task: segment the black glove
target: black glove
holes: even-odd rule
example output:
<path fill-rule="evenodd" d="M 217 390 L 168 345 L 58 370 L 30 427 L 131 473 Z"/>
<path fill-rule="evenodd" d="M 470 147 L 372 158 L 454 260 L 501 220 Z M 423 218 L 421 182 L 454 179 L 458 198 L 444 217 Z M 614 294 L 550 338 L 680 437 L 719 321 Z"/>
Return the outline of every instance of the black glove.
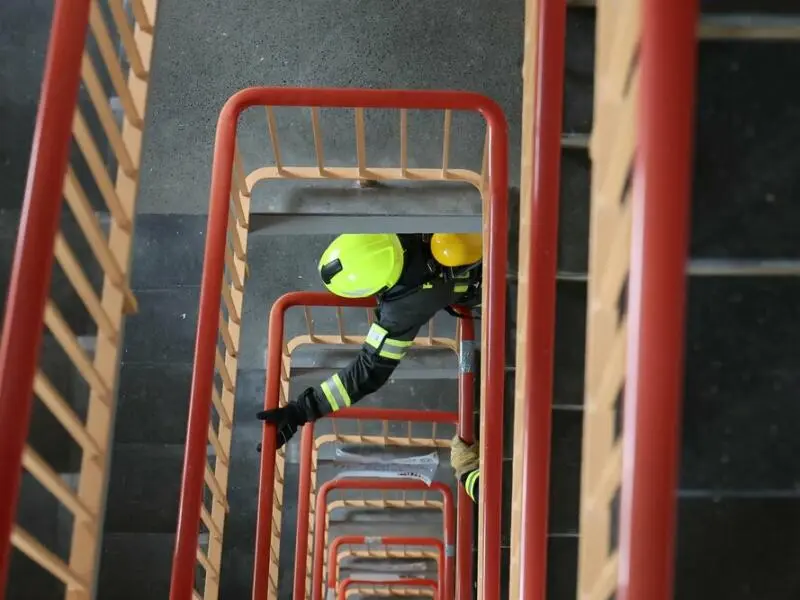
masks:
<path fill-rule="evenodd" d="M 261 411 L 257 413 L 256 417 L 266 423 L 275 424 L 277 427 L 277 448 L 279 449 L 285 445 L 292 437 L 296 432 L 298 428 L 309 421 L 304 410 L 296 402 L 290 402 L 286 406 L 271 410 Z M 259 444 L 256 450 L 261 451 L 261 444 Z"/>

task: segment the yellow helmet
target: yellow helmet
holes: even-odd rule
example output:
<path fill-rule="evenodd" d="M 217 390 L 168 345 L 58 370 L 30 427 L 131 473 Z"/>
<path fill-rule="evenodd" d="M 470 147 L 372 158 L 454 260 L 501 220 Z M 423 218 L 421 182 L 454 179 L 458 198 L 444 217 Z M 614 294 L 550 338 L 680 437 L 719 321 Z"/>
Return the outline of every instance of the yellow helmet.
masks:
<path fill-rule="evenodd" d="M 437 233 L 432 236 L 431 243 L 432 253 L 437 262 L 446 267 L 456 267 L 469 265 L 478 262 L 482 257 L 482 235 L 478 233 Z"/>
<path fill-rule="evenodd" d="M 399 279 L 403 268 L 403 249 L 397 234 L 344 234 L 337 237 L 324 252 L 319 263 L 319 271 L 324 284 L 328 290 L 339 296 L 353 298 L 359 298 L 371 296 L 394 286 Z"/>

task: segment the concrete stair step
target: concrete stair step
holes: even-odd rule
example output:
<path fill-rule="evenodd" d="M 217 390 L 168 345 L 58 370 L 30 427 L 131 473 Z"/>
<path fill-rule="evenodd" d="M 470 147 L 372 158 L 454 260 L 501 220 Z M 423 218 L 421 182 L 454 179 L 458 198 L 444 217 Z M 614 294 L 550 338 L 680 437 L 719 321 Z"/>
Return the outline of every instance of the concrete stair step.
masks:
<path fill-rule="evenodd" d="M 158 533 L 145 531 L 136 532 L 106 532 L 104 538 L 97 592 L 97 598 L 113 598 L 117 600 L 139 600 L 143 598 L 168 598 L 175 537 L 174 532 Z"/>

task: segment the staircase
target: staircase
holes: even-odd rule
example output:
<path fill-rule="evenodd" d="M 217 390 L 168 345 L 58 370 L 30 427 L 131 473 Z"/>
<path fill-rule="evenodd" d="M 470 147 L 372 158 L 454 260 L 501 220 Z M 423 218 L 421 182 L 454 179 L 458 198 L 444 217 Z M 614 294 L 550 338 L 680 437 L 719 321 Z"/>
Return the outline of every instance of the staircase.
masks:
<path fill-rule="evenodd" d="M 215 122 L 221 105 L 234 92 L 251 84 L 475 90 L 498 100 L 510 121 L 510 225 L 503 455 L 502 574 L 510 568 L 513 443 L 519 208 L 520 154 L 524 6 L 518 1 L 381 5 L 356 1 L 335 6 L 277 1 L 267 6 L 160 2 L 141 166 L 130 284 L 139 306 L 125 330 L 113 435 L 97 589 L 97 598 L 168 598 L 183 464 L 199 292 L 206 236 L 209 178 Z M 792 2 L 702 2 L 699 35 L 695 152 L 679 487 L 675 598 L 778 599 L 800 592 L 796 566 L 798 421 L 796 417 L 798 300 L 796 235 L 800 218 L 792 196 L 798 175 L 793 155 L 800 93 L 788 73 L 798 72 L 798 12 Z M 247 257 L 249 267 L 242 319 L 223 551 L 218 590 L 223 598 L 247 597 L 252 588 L 261 426 L 253 417 L 264 401 L 267 314 L 273 303 L 287 292 L 319 289 L 315 264 L 324 246 L 339 231 L 466 231 L 480 228 L 480 195 L 469 187 L 434 182 L 416 187 L 392 184 L 363 189 L 349 183 L 286 181 L 253 189 Z M 586 148 L 593 121 L 596 10 L 590 2 L 574 2 L 567 11 L 550 488 L 546 598 L 576 598 L 578 569 L 590 213 L 590 159 Z M 0 10 L 0 175 L 5 190 L 0 217 L 0 273 L 7 284 L 53 0 L 6 3 Z M 361 405 L 454 409 L 457 372 L 454 361 L 426 353 L 402 366 L 391 383 Z M 25 473 L 16 522 L 67 563 L 75 521 L 71 513 Z M 70 488 L 78 489 L 81 449 L 37 399 L 28 442 Z M 81 419 L 86 419 L 88 388 L 50 333 L 44 334 L 41 366 Z M 63 596 L 64 585 L 15 550 L 5 597 L 47 599 Z M 91 354 L 98 345 L 93 322 L 67 280 L 55 268 L 51 294 L 82 347 Z M 422 112 L 409 116 L 409 168 L 420 168 L 441 161 L 441 121 Z M 275 110 L 285 163 L 315 163 L 309 122 Z M 326 162 L 342 169 L 359 163 L 351 116 L 330 116 L 325 128 Z M 388 168 L 397 161 L 398 123 L 367 118 L 366 146 L 369 165 Z M 435 517 L 408 523 L 395 513 L 388 521 L 353 522 L 343 516 L 335 535 L 368 533 L 434 535 Z M 347 352 L 326 350 L 297 357 L 292 393 L 320 380 L 346 360 Z M 246 114 L 240 140 L 246 173 L 273 159 L 267 130 Z M 480 170 L 483 136 L 476 120 L 452 127 L 461 142 L 450 160 Z M 61 228 L 98 291 L 104 278 L 77 224 L 67 215 Z M 106 233 L 113 224 L 100 190 L 86 191 Z M 280 572 L 292 572 L 294 536 L 282 538 Z M 297 453 L 287 452 L 286 490 L 297 489 Z M 297 499 L 288 496 L 283 504 L 283 527 L 296 521 Z M 280 577 L 277 598 L 291 599 L 291 577 Z M 301 316 L 286 321 L 289 334 L 302 332 Z M 111 166 L 119 160 L 107 141 L 101 151 Z M 79 160 L 74 168 L 83 182 L 93 177 Z M 88 123 L 97 140 L 105 139 L 100 121 Z M 446 318 L 437 333 L 454 335 L 454 324 Z M 456 490 L 446 463 L 437 472 Z M 125 4 L 131 24 L 138 1 Z M 110 98 L 114 88 L 104 74 L 103 86 Z M 501 598 L 511 597 L 505 575 Z M 79 105 L 91 106 L 86 88 Z"/>

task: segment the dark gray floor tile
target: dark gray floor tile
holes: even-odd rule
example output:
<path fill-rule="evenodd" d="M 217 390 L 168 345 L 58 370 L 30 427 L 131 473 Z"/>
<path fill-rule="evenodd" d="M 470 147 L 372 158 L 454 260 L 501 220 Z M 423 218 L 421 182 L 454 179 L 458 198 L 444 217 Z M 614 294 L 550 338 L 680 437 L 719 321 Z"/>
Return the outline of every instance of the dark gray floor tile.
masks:
<path fill-rule="evenodd" d="M 561 168 L 561 180 L 559 214 L 558 263 L 558 270 L 584 273 L 588 271 L 588 250 L 590 211 L 590 180 L 591 164 L 587 151 L 582 148 L 562 151 Z"/>
<path fill-rule="evenodd" d="M 45 55 L 53 10 L 53 3 L 46 0 L 34 0 L 30 2 L 4 3 L 0 23 L 0 90 L 0 118 L 3 123 L 3 133 L 0 137 L 0 181 L 3 191 L 1 202 L 4 208 L 17 208 L 21 206 L 28 167 L 28 161 L 41 84 Z"/>
<path fill-rule="evenodd" d="M 261 441 L 262 423 L 255 418 L 255 413 L 263 408 L 264 388 L 264 371 L 245 370 L 239 373 L 237 380 L 237 392 L 229 476 L 228 498 L 231 510 L 226 517 L 222 564 L 221 597 L 240 597 L 251 593 L 259 482 L 260 455 L 256 450 L 256 446 Z M 286 486 L 286 493 L 290 493 L 290 486 Z"/>
<path fill-rule="evenodd" d="M 580 495 L 580 488 L 583 415 L 582 411 L 570 411 L 554 410 L 551 450 L 550 487 L 550 532 L 556 534 L 574 533 L 578 530 Z"/>
<path fill-rule="evenodd" d="M 581 455 L 582 449 L 581 441 L 583 420 L 583 411 L 561 410 L 556 409 L 552 411 L 551 432 L 550 481 L 550 533 L 562 534 L 575 533 L 578 527 Z M 513 434 L 513 419 L 508 419 L 505 424 L 504 439 L 506 463 L 510 465 L 511 457 L 515 458 Z M 512 482 L 510 476 L 506 482 L 508 487 L 504 489 L 504 507 L 512 496 Z"/>
<path fill-rule="evenodd" d="M 794 79 L 782 75 L 800 69 L 800 58 L 793 43 L 743 44 L 738 42 L 720 43 L 700 44 L 696 148 L 691 255 L 698 257 L 799 257 L 796 231 L 800 225 L 800 210 L 793 199 L 800 183 L 800 176 L 793 157 L 797 130 L 786 123 L 796 123 L 796 107 L 800 101 L 800 88 Z"/>
<path fill-rule="evenodd" d="M 65 587 L 63 583 L 19 551 L 12 549 L 9 567 L 9 575 L 5 593 L 6 600 L 57 600 L 64 597 Z"/>
<path fill-rule="evenodd" d="M 557 287 L 555 354 L 555 363 L 553 401 L 555 405 L 583 405 L 586 341 L 587 290 L 585 281 L 560 281 Z"/>
<path fill-rule="evenodd" d="M 701 0 L 700 6 L 703 13 L 719 13 L 726 14 L 747 12 L 751 13 L 790 14 L 797 14 L 800 10 L 796 2 L 792 0 Z"/>
<path fill-rule="evenodd" d="M 579 542 L 578 537 L 551 537 L 548 541 L 547 596 L 548 600 L 572 600 L 576 599 L 577 587 L 578 550 Z"/>
<path fill-rule="evenodd" d="M 583 384 L 585 364 L 586 294 L 586 283 L 581 281 L 557 281 L 556 286 L 556 314 L 554 352 L 554 379 L 553 400 L 554 404 L 569 405 L 583 404 Z M 506 335 L 506 366 L 516 367 L 517 329 L 510 326 Z M 516 297 L 518 286 L 516 282 L 510 282 L 509 287 L 509 297 Z M 512 314 L 517 315 L 515 305 Z"/>
<path fill-rule="evenodd" d="M 800 545 L 796 536 L 800 528 L 800 504 L 796 498 L 784 499 L 725 499 L 720 501 L 709 499 L 680 500 L 679 511 L 675 597 L 684 600 L 698 600 L 710 598 L 722 598 L 733 600 L 767 600 L 797 597 L 800 593 L 800 572 L 796 567 L 800 558 Z"/>
<path fill-rule="evenodd" d="M 797 369 L 800 353 L 797 340 L 800 335 L 800 284 L 796 279 L 696 279 L 691 279 L 688 310 L 685 399 L 684 403 L 681 487 L 692 489 L 796 489 L 800 476 L 796 458 L 800 450 L 800 409 L 797 401 L 800 379 Z"/>
<path fill-rule="evenodd" d="M 60 424 L 49 409 L 34 394 L 27 442 L 60 474 L 79 471 L 80 459 L 79 448 L 70 435 Z M 85 402 L 89 391 L 79 384 L 81 377 L 59 345 L 49 333 L 45 332 L 40 350 L 39 367 L 62 396 L 70 405 L 80 418 L 85 418 Z"/>
<path fill-rule="evenodd" d="M 594 49 L 595 27 L 595 10 L 567 10 L 565 55 L 564 122 L 563 128 L 565 132 L 576 133 L 587 133 L 591 131 L 593 106 L 594 86 Z"/>
<path fill-rule="evenodd" d="M 115 443 L 141 443 L 180 444 L 185 441 L 192 373 L 192 364 L 162 364 L 152 365 L 131 363 L 122 365 L 120 374 L 119 395 L 115 434 Z"/>
<path fill-rule="evenodd" d="M 174 533 L 153 533 L 137 532 L 135 533 L 106 533 L 104 537 L 98 584 L 98 598 L 112 598 L 116 600 L 139 600 L 143 598 L 168 598 L 174 543 Z"/>
<path fill-rule="evenodd" d="M 509 598 L 509 580 L 508 576 L 510 565 L 510 550 L 507 546 L 500 548 L 500 565 L 501 581 L 500 598 Z M 474 577 L 478 577 L 477 562 L 477 550 L 473 550 L 473 571 Z M 477 597 L 477 579 L 474 579 L 473 587 L 474 591 L 474 597 Z"/>
<path fill-rule="evenodd" d="M 588 270 L 588 247 L 590 212 L 590 171 L 591 167 L 587 151 L 582 149 L 564 149 L 561 155 L 561 177 L 559 207 L 559 234 L 557 244 L 558 260 L 558 269 L 562 271 L 584 273 Z M 509 193 L 509 239 L 508 272 L 510 278 L 516 280 L 518 276 L 519 262 L 519 221 L 520 203 L 531 202 L 531 198 L 520 198 L 518 189 L 512 188 Z"/>
<path fill-rule="evenodd" d="M 508 114 L 511 155 L 509 162 L 512 181 L 518 179 L 519 158 L 514 149 L 519 148 L 523 6 L 512 1 L 431 4 L 422 6 L 406 2 L 382 6 L 381 12 L 360 9 L 370 6 L 361 0 L 351 0 L 332 11 L 327 3 L 315 1 L 301 6 L 302 19 L 288 21 L 282 17 L 298 8 L 292 3 L 280 2 L 258 11 L 243 5 L 232 11 L 209 2 L 200 10 L 185 1 L 160 6 L 159 33 L 173 42 L 156 46 L 154 60 L 159 66 L 151 79 L 149 132 L 144 149 L 141 207 L 145 212 L 204 213 L 208 196 L 209 170 L 216 119 L 223 102 L 235 91 L 251 85 L 312 85 L 377 88 L 462 89 L 482 92 L 497 100 Z M 279 126 L 285 161 L 315 160 L 312 144 L 306 113 L 299 113 Z M 332 161 L 354 163 L 352 113 L 343 114 L 348 126 L 339 130 L 327 123 L 324 129 L 326 157 Z M 250 169 L 270 159 L 262 110 L 258 122 L 241 133 L 245 161 Z M 441 144 L 433 143 L 435 130 L 422 130 L 409 137 L 410 155 L 420 165 L 440 164 Z M 369 160 L 381 164 L 396 160 L 397 144 L 389 144 L 391 130 L 387 127 L 368 128 L 367 147 Z M 457 128 L 460 136 L 472 150 L 479 150 L 483 137 L 473 126 Z M 301 43 L 304 38 L 317 40 L 316 45 Z M 362 57 L 354 68 L 353 55 Z M 217 46 L 208 40 L 226 41 Z M 416 65 L 412 70 L 398 65 Z M 204 57 L 199 62 L 188 57 Z"/>
<path fill-rule="evenodd" d="M 250 276 L 246 285 L 239 366 L 244 369 L 264 369 L 267 342 L 268 316 L 274 302 L 283 295 L 291 291 L 322 290 L 317 267 L 319 258 L 334 236 L 278 236 L 254 235 L 249 238 L 248 256 L 250 267 Z M 302 308 L 293 308 L 285 315 L 285 337 L 287 341 L 294 336 L 307 333 Z M 325 318 L 325 309 L 315 311 L 315 318 Z"/>
<path fill-rule="evenodd" d="M 113 454 L 105 528 L 105 532 L 126 533 L 138 532 L 145 533 L 172 533 L 175 529 L 185 447 L 180 444 L 149 444 L 116 444 Z"/>
<path fill-rule="evenodd" d="M 135 315 L 128 317 L 125 338 L 123 361 L 127 363 L 161 363 L 165 362 L 191 364 L 193 360 L 194 343 L 196 332 L 196 320 L 199 298 L 199 288 L 193 287 L 140 291 L 137 295 L 140 311 Z"/>
<path fill-rule="evenodd" d="M 67 559 L 69 546 L 68 540 L 59 539 L 59 513 L 61 509 L 59 501 L 48 491 L 31 475 L 27 471 L 23 471 L 17 505 L 16 524 L 32 535 L 59 557 Z"/>
<path fill-rule="evenodd" d="M 135 290 L 164 288 L 187 285 L 199 285 L 202 272 L 205 246 L 206 217 L 202 215 L 164 215 L 142 214 L 136 218 L 136 242 L 133 249 L 132 286 Z"/>

